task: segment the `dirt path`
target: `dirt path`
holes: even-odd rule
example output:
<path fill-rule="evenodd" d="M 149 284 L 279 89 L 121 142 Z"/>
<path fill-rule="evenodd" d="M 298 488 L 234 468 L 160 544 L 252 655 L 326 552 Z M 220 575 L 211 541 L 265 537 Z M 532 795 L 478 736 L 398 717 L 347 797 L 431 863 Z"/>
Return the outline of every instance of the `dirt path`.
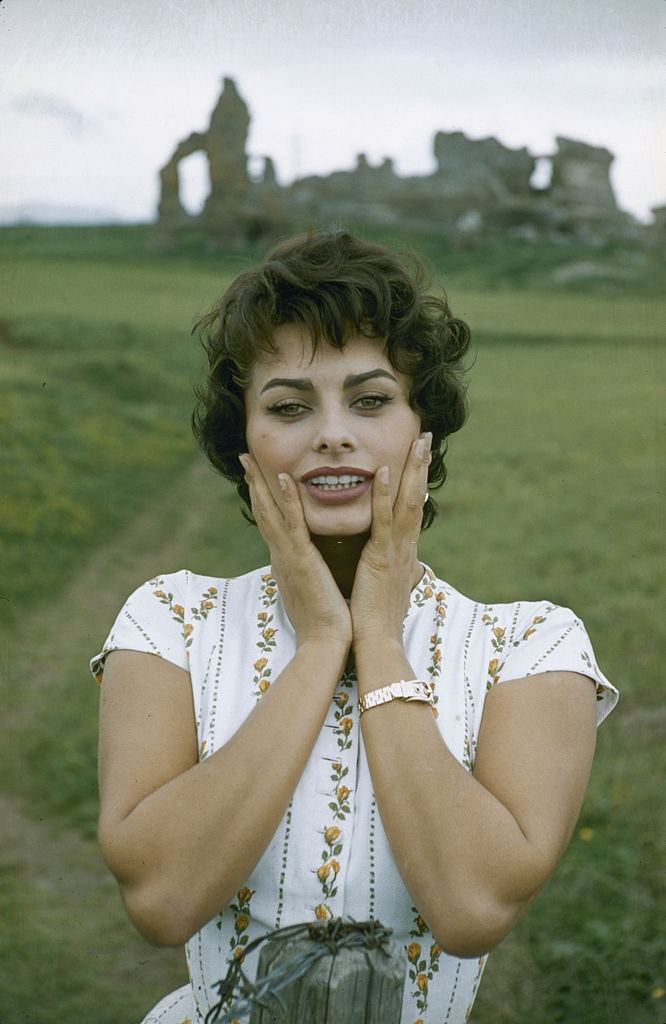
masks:
<path fill-rule="evenodd" d="M 24 619 L 12 637 L 5 653 L 10 696 L 15 695 L 2 719 L 3 729 L 18 729 L 20 734 L 28 728 L 41 700 L 48 699 L 49 686 L 59 683 L 71 670 L 71 664 L 81 664 L 99 646 L 118 611 L 119 595 L 126 595 L 143 580 L 168 567 L 182 567 L 192 540 L 211 510 L 207 498 L 220 495 L 220 484 L 201 459 L 108 545 L 97 551 L 54 602 Z M 138 983 L 159 997 L 187 980 L 182 950 L 155 949 L 143 941 L 128 922 L 116 885 L 103 864 L 95 843 L 46 820 L 35 818 L 26 804 L 13 794 L 0 793 L 0 869 L 18 872 L 19 885 L 32 888 L 43 911 L 45 928 L 50 921 L 69 921 L 81 958 L 101 956 L 105 975 L 116 979 L 119 993 Z M 60 1020 L 56 1008 L 51 1020 Z"/>

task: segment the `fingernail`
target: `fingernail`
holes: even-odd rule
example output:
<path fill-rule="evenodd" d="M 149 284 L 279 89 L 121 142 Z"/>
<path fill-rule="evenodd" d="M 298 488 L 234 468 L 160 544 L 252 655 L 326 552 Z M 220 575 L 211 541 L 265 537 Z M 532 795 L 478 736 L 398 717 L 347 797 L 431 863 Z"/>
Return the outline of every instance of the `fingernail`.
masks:
<path fill-rule="evenodd" d="M 417 441 L 415 448 L 415 454 L 417 458 L 422 458 L 424 454 L 426 442 L 425 438 L 422 438 Z"/>
<path fill-rule="evenodd" d="M 249 462 L 247 454 L 239 454 L 239 460 L 246 471 L 248 470 L 249 466 Z"/>

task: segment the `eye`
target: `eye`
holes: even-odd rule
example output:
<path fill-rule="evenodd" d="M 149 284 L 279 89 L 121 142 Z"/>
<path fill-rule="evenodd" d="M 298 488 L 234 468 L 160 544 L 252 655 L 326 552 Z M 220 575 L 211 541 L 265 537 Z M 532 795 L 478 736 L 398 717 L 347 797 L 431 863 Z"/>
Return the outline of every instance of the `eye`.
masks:
<path fill-rule="evenodd" d="M 364 406 L 364 408 L 378 408 L 392 400 L 392 398 L 386 395 L 380 394 L 362 395 L 357 401 L 358 403 L 370 401 L 380 404 L 367 407 L 369 406 Z"/>
<path fill-rule="evenodd" d="M 279 403 L 268 408 L 268 412 L 274 414 L 282 416 L 286 418 L 294 418 L 287 410 L 295 409 L 297 414 L 299 410 L 306 407 L 294 402 L 285 402 L 283 403 Z"/>

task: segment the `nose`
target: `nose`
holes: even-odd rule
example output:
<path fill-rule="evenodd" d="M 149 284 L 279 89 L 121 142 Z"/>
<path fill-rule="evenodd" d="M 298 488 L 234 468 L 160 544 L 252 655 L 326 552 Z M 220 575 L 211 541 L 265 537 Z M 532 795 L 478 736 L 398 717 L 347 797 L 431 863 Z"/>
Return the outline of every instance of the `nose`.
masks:
<path fill-rule="evenodd" d="M 346 451 L 353 450 L 357 445 L 352 427 L 343 411 L 336 407 L 327 411 L 322 410 L 315 423 L 313 438 L 313 448 L 317 451 Z"/>

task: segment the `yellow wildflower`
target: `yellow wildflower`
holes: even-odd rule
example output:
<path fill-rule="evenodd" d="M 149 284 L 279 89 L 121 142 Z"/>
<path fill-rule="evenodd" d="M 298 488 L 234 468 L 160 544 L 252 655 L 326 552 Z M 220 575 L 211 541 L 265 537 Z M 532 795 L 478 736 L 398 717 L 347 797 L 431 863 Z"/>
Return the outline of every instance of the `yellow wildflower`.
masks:
<path fill-rule="evenodd" d="M 655 999 L 659 999 L 666 995 L 666 991 L 662 986 L 658 986 L 651 990 L 651 998 Z"/>
<path fill-rule="evenodd" d="M 415 963 L 419 959 L 421 952 L 421 947 L 420 943 L 416 942 L 411 942 L 407 947 L 407 954 L 410 961 Z"/>
<path fill-rule="evenodd" d="M 581 827 L 578 834 L 580 839 L 586 842 L 591 841 L 594 835 L 594 830 L 589 827 Z"/>
<path fill-rule="evenodd" d="M 327 843 L 334 843 L 340 835 L 340 829 L 336 826 L 330 826 L 324 831 L 324 836 Z"/>

